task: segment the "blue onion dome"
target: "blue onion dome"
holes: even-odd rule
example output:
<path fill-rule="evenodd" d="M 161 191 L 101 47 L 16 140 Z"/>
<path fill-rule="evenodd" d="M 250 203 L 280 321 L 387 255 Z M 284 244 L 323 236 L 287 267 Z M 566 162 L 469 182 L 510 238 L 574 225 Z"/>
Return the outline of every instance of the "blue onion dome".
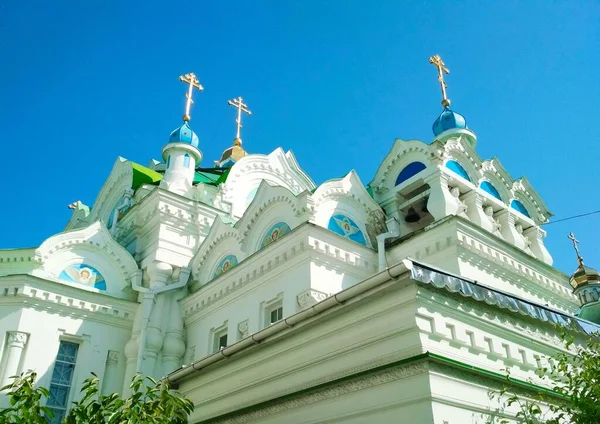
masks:
<path fill-rule="evenodd" d="M 466 129 L 467 127 L 465 118 L 461 115 L 453 111 L 447 105 L 443 111 L 434 123 L 432 129 L 435 136 L 437 136 L 445 131 L 452 129 Z"/>
<path fill-rule="evenodd" d="M 198 148 L 199 141 L 198 137 L 192 130 L 186 120 L 180 127 L 176 129 L 170 134 L 169 143 L 186 143 L 191 145 Z"/>

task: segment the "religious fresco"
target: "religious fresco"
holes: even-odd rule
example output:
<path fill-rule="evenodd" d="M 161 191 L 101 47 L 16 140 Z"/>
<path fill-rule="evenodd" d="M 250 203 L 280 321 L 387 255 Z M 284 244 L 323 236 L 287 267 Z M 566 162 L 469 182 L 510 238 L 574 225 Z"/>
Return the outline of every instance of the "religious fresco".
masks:
<path fill-rule="evenodd" d="M 106 290 L 106 282 L 98 270 L 91 266 L 86 264 L 74 264 L 65 268 L 58 276 L 59 281 L 71 284 L 79 284 L 96 288 L 100 290 Z"/>
<path fill-rule="evenodd" d="M 291 230 L 288 224 L 284 222 L 280 222 L 273 225 L 266 233 L 264 237 L 260 247 L 263 248 L 265 247 L 279 238 L 284 235 L 291 231 Z"/>
<path fill-rule="evenodd" d="M 344 215 L 340 214 L 336 214 L 331 217 L 328 225 L 328 229 L 347 238 L 360 244 L 367 245 L 365 237 L 363 233 L 354 221 L 348 217 Z"/>
<path fill-rule="evenodd" d="M 238 264 L 238 260 L 236 256 L 232 255 L 228 255 L 222 259 L 217 266 L 217 268 L 213 275 L 213 278 L 215 278 L 226 272 L 237 265 Z"/>

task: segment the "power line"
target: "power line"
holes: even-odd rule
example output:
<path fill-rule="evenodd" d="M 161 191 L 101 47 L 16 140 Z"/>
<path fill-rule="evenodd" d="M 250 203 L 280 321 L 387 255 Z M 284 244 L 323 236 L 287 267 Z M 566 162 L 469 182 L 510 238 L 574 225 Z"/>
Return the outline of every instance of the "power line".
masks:
<path fill-rule="evenodd" d="M 570 220 L 587 216 L 600 213 L 600 210 L 596 210 L 596 211 L 586 213 L 572 216 L 566 218 L 560 219 L 542 224 L 543 225 L 548 225 L 564 221 Z"/>

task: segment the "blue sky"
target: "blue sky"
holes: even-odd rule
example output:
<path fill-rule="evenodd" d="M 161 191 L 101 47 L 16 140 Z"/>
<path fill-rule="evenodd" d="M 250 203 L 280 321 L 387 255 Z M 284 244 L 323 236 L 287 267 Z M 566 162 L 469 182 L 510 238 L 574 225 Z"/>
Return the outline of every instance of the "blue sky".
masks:
<path fill-rule="evenodd" d="M 243 123 L 244 147 L 252 153 L 268 153 L 279 146 L 293 151 L 302 167 L 319 183 L 355 169 L 366 185 L 396 138 L 432 140 L 431 125 L 441 110 L 435 71 L 426 58 L 438 52 L 449 66 L 448 89 L 453 108 L 464 115 L 478 137 L 477 151 L 483 158 L 498 157 L 514 178 L 525 174 L 558 219 L 600 208 L 598 192 L 600 141 L 598 136 L 600 93 L 600 3 L 592 1 L 565 2 L 397 1 L 264 1 L 190 2 L 42 1 L 4 2 L 0 7 L 0 140 L 4 157 L 0 221 L 0 248 L 31 247 L 63 229 L 71 215 L 66 204 L 79 199 L 91 205 L 118 155 L 143 164 L 159 156 L 171 130 L 180 124 L 185 88 L 176 78 L 182 73 L 194 71 L 206 89 L 196 97 L 191 124 L 198 134 L 207 167 L 230 145 L 235 134 L 234 110 L 225 104 L 228 99 L 242 95 L 254 114 Z M 547 244 L 558 268 L 570 274 L 577 264 L 566 233 L 576 232 L 586 263 L 600 267 L 600 254 L 596 248 L 600 227 L 600 215 L 549 225 Z"/>

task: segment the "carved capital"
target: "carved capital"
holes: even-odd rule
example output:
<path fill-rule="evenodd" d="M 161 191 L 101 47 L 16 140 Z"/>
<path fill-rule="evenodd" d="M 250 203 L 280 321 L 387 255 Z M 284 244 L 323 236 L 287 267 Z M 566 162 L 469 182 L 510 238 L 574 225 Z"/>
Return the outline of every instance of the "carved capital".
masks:
<path fill-rule="evenodd" d="M 26 333 L 16 331 L 12 331 L 7 333 L 8 343 L 9 347 L 11 345 L 16 347 L 23 348 L 24 348 L 27 342 L 28 338 L 28 334 Z"/>
<path fill-rule="evenodd" d="M 241 338 L 244 338 L 248 336 L 248 320 L 246 320 L 244 321 L 239 323 L 238 326 L 238 330 Z"/>
<path fill-rule="evenodd" d="M 115 365 L 118 364 L 119 354 L 119 352 L 117 351 L 109 350 L 108 352 L 106 364 L 107 366 L 111 365 Z"/>
<path fill-rule="evenodd" d="M 301 309 L 305 309 L 321 301 L 326 299 L 329 295 L 325 293 L 316 290 L 310 289 L 297 295 L 297 299 L 299 306 L 300 304 Z"/>

